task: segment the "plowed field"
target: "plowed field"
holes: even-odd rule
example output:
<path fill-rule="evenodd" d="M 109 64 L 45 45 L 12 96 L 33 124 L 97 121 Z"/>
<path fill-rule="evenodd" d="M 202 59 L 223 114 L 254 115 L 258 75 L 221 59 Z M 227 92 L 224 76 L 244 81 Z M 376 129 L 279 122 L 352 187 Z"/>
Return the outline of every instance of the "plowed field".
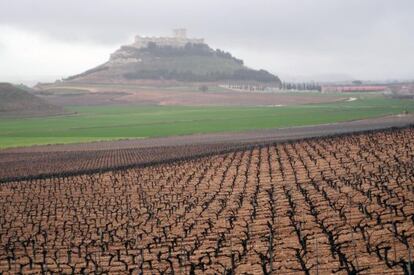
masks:
<path fill-rule="evenodd" d="M 93 173 L 88 175 L 58 176 L 3 183 L 0 187 L 0 273 L 58 273 L 77 274 L 81 273 L 164 274 L 333 274 L 408 274 L 413 267 L 412 256 L 414 225 L 414 128 L 396 130 L 255 146 L 240 150 L 145 167 Z"/>

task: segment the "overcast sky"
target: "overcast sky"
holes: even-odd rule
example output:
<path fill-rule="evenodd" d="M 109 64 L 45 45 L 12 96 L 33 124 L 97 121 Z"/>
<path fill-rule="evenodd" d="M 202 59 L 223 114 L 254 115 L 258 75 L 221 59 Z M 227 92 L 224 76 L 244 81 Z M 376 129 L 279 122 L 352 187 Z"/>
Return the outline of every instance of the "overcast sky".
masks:
<path fill-rule="evenodd" d="M 334 78 L 377 79 L 414 79 L 414 0 L 408 0 L 150 0 L 0 0 L 0 81 L 40 80 L 45 81 L 76 74 L 106 61 L 111 53 L 121 45 L 131 43 L 135 34 L 163 36 L 171 34 L 171 29 L 179 27 L 187 28 L 190 36 L 203 38 L 213 47 L 229 51 L 253 68 L 263 68 L 284 78 L 313 79 L 330 77 Z"/>

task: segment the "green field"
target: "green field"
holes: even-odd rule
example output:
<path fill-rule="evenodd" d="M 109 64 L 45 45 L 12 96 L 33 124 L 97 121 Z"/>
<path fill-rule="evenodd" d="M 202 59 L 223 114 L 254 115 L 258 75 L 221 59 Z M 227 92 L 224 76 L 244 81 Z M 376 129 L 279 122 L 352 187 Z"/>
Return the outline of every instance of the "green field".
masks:
<path fill-rule="evenodd" d="M 71 143 L 91 141 L 155 137 L 229 131 L 241 131 L 245 130 L 310 125 L 360 119 L 401 113 L 405 111 L 414 112 L 414 101 L 408 100 L 387 99 L 380 97 L 372 97 L 370 98 L 360 98 L 356 101 L 280 107 L 153 107 L 119 106 L 79 107 L 69 107 L 68 109 L 77 114 L 65 116 L 42 118 L 10 119 L 0 119 L 0 148 L 23 146 L 38 144 L 50 144 Z"/>

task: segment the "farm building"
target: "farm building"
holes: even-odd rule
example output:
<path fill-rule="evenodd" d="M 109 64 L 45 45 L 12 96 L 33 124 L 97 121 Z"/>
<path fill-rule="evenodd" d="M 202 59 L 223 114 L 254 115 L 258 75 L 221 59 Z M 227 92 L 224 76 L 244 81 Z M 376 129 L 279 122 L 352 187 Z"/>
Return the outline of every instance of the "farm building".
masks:
<path fill-rule="evenodd" d="M 329 86 L 323 86 L 322 88 L 322 92 L 388 92 L 389 90 L 387 86 L 371 85 L 372 86 L 364 85 L 354 85 L 350 86 L 340 85 L 331 85 Z"/>

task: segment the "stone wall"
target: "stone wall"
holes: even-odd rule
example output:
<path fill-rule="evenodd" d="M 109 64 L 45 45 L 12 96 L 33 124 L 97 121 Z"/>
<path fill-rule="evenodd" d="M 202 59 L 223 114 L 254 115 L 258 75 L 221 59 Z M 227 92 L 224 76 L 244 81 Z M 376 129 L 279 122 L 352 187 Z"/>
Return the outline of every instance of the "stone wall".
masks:
<path fill-rule="evenodd" d="M 185 38 L 177 37 L 147 37 L 135 36 L 135 42 L 130 46 L 133 46 L 137 48 L 144 48 L 148 46 L 148 44 L 152 42 L 160 46 L 185 47 L 184 46 L 188 43 L 198 44 L 202 44 L 204 43 L 204 39 Z"/>

